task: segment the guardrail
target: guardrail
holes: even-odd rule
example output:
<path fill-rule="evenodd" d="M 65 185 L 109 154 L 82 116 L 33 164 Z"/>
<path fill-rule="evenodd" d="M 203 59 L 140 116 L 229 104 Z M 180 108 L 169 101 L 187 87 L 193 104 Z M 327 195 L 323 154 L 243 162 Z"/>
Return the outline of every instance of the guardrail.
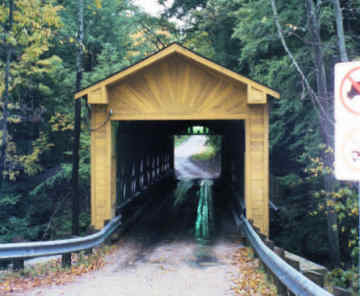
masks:
<path fill-rule="evenodd" d="M 71 265 L 71 253 L 77 252 L 83 250 L 91 249 L 103 243 L 121 224 L 121 215 L 119 215 L 114 218 L 99 232 L 86 236 L 67 239 L 39 242 L 10 243 L 0 244 L 0 260 L 13 260 L 18 263 L 16 269 L 23 268 L 24 263 L 23 262 L 24 259 L 47 256 L 63 254 L 63 265 Z"/>
<path fill-rule="evenodd" d="M 60 240 L 35 242 L 11 243 L 0 244 L 0 262 L 12 261 L 14 269 L 24 269 L 24 259 L 57 255 L 62 255 L 62 266 L 71 266 L 71 253 L 78 252 L 82 250 L 89 250 L 103 243 L 121 224 L 121 216 L 120 212 L 134 200 L 150 189 L 163 179 L 170 176 L 170 174 L 165 174 L 154 177 L 155 184 L 151 184 L 147 186 L 143 186 L 140 191 L 132 193 L 126 200 L 121 202 L 115 212 L 120 214 L 109 221 L 105 227 L 100 231 L 94 234 L 86 236 Z"/>
<path fill-rule="evenodd" d="M 277 279 L 285 287 L 284 292 L 279 293 L 279 295 L 287 295 L 287 290 L 288 290 L 295 295 L 304 296 L 333 296 L 328 291 L 317 285 L 287 263 L 274 252 L 266 245 L 255 231 L 244 215 L 239 216 L 233 208 L 232 212 L 237 226 L 242 228 L 250 244 L 259 257 L 262 262 Z"/>

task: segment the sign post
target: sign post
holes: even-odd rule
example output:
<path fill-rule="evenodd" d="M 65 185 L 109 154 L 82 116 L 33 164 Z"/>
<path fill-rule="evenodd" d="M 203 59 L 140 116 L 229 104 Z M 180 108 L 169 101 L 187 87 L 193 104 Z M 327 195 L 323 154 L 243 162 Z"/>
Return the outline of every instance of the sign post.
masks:
<path fill-rule="evenodd" d="M 358 254 L 359 282 L 359 292 L 360 290 L 360 62 L 350 62 L 346 63 L 339 63 L 335 65 L 335 151 L 335 175 L 338 180 L 345 180 L 356 181 L 358 185 L 358 246 L 359 250 Z"/>

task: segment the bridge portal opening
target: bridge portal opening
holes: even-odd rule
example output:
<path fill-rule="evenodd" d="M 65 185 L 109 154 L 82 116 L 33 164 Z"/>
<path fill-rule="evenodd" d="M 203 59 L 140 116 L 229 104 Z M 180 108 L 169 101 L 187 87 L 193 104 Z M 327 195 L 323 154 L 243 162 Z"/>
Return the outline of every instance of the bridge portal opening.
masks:
<path fill-rule="evenodd" d="M 221 184 L 215 188 L 222 187 L 226 188 L 223 199 L 230 198 L 232 190 L 237 195 L 238 203 L 244 205 L 245 183 L 245 120 L 218 120 L 216 121 L 112 121 L 114 150 L 113 159 L 116 163 L 114 170 L 116 174 L 116 205 L 118 206 L 148 186 L 166 179 L 180 180 L 201 179 L 216 179 L 216 184 Z M 211 168 L 203 166 L 198 162 L 191 160 L 191 155 L 195 154 L 204 147 L 211 136 L 219 147 L 218 156 L 219 160 L 213 160 L 219 165 Z M 202 135 L 189 133 L 189 127 L 204 126 L 208 132 Z M 176 148 L 183 146 L 180 150 Z M 189 147 L 185 143 L 190 143 Z"/>
<path fill-rule="evenodd" d="M 223 231 L 224 223 L 231 215 L 230 209 L 236 202 L 237 207 L 244 204 L 245 152 L 245 120 L 187 121 L 138 121 L 112 121 L 112 138 L 113 146 L 112 161 L 116 164 L 114 168 L 116 175 L 116 197 L 114 208 L 122 208 L 137 197 L 141 196 L 139 203 L 135 203 L 130 209 L 123 213 L 125 221 L 132 218 L 146 203 L 153 204 L 146 207 L 146 213 L 153 212 L 145 224 L 152 225 L 151 231 L 165 236 L 172 233 L 176 235 L 182 233 L 194 238 L 203 244 L 207 244 Z M 218 155 L 220 159 L 217 170 L 203 166 L 190 159 L 191 155 L 201 152 L 211 138 L 219 148 Z M 207 127 L 195 133 L 193 127 Z M 179 151 L 176 147 L 184 147 Z"/>

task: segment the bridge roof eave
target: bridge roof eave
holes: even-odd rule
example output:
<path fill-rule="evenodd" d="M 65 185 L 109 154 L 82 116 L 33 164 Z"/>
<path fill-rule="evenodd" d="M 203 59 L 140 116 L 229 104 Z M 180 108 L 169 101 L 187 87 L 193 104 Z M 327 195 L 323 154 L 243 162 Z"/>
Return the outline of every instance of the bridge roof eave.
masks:
<path fill-rule="evenodd" d="M 194 62 L 202 65 L 236 81 L 243 83 L 264 93 L 268 96 L 279 99 L 280 95 L 278 92 L 266 86 L 246 77 L 224 67 L 188 49 L 177 43 L 174 43 L 137 63 L 130 66 L 116 73 L 81 90 L 74 95 L 75 99 L 81 98 L 88 95 L 89 93 L 108 86 L 118 82 L 148 66 L 152 65 L 161 60 L 173 54 L 177 54 L 189 59 Z"/>

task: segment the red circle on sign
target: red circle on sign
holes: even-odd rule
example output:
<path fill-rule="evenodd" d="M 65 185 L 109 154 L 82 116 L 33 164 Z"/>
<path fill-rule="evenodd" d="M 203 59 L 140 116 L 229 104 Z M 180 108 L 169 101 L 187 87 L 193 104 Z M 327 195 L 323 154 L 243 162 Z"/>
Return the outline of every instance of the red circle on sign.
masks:
<path fill-rule="evenodd" d="M 360 109 L 359 111 L 355 110 L 350 106 L 348 104 L 345 99 L 343 95 L 344 84 L 346 80 L 350 80 L 352 86 L 354 87 L 353 83 L 358 83 L 353 80 L 350 75 L 354 73 L 352 72 L 359 71 L 360 71 L 360 66 L 349 71 L 344 77 L 341 82 L 340 87 L 340 98 L 342 103 L 347 110 L 352 113 L 358 115 L 360 115 Z M 359 82 L 357 85 L 359 89 L 360 88 L 360 84 Z M 356 87 L 355 87 L 356 89 L 358 88 Z M 359 94 L 360 96 L 360 91 Z"/>

